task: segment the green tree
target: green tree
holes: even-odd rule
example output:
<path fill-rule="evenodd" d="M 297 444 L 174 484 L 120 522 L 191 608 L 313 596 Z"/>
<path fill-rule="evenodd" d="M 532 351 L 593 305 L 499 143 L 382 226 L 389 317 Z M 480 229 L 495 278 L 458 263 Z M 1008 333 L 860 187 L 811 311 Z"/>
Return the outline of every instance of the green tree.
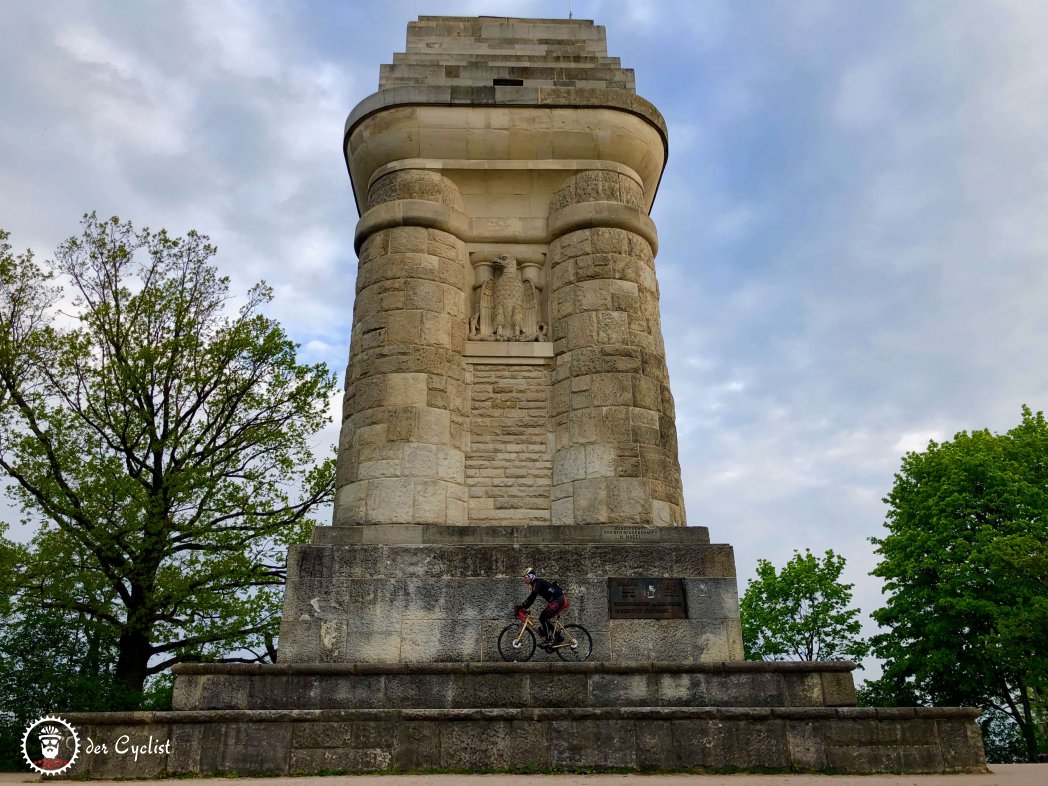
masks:
<path fill-rule="evenodd" d="M 853 585 L 839 582 L 846 560 L 829 549 L 821 560 L 807 549 L 804 555 L 796 552 L 779 573 L 767 559 L 758 560 L 757 578 L 749 581 L 740 605 L 745 654 L 748 659 L 779 660 L 860 660 L 868 653 L 868 645 L 860 637 L 859 609 L 850 608 Z"/>
<path fill-rule="evenodd" d="M 29 252 L 13 255 L 6 234 L 0 235 L 0 467 L 12 480 L 13 496 L 39 531 L 17 567 L 18 608 L 81 615 L 93 631 L 100 626 L 115 643 L 113 678 L 125 706 L 134 706 L 148 676 L 181 661 L 212 659 L 271 659 L 287 545 L 307 538 L 310 512 L 331 499 L 333 460 L 315 463 L 309 440 L 325 424 L 333 380 L 324 364 L 300 365 L 294 346 L 279 325 L 259 312 L 272 295 L 264 284 L 255 285 L 234 312 L 228 282 L 210 263 L 216 249 L 194 231 L 178 238 L 86 215 L 80 233 L 60 246 L 53 261 L 40 266 Z"/>
<path fill-rule="evenodd" d="M 116 643 L 106 626 L 93 623 L 86 615 L 48 610 L 4 617 L 0 625 L 0 706 L 5 709 L 0 715 L 0 770 L 24 768 L 20 753 L 21 734 L 33 719 L 54 711 L 103 711 L 111 708 L 115 688 L 112 671 L 116 656 Z"/>
<path fill-rule="evenodd" d="M 991 763 L 1021 763 L 1027 760 L 1026 744 L 1020 728 L 1011 717 L 990 707 L 977 721 L 982 736 L 986 760 Z"/>
<path fill-rule="evenodd" d="M 1024 406 L 1020 425 L 1002 435 L 983 431 L 957 433 L 952 442 L 930 443 L 926 451 L 907 453 L 888 497 L 887 536 L 872 539 L 882 560 L 872 573 L 885 579 L 886 604 L 872 615 L 888 631 L 874 638 L 875 653 L 886 662 L 877 692 L 887 704 L 899 699 L 928 703 L 980 706 L 1007 714 L 1022 732 L 1028 759 L 1034 759 L 1044 739 L 1044 697 L 1048 682 L 1048 422 Z"/>

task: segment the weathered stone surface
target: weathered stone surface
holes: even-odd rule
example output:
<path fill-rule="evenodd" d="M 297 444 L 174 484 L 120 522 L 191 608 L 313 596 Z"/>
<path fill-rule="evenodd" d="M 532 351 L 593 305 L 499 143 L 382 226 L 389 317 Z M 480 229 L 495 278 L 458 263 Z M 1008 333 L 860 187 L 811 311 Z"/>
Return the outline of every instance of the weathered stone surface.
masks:
<path fill-rule="evenodd" d="M 753 675 L 752 679 L 745 681 L 735 680 L 730 672 L 708 673 L 705 683 L 707 704 L 711 706 L 719 706 L 725 703 L 738 702 L 739 706 L 756 707 L 780 707 L 787 706 L 786 695 L 786 681 L 773 672 L 767 672 Z M 802 680 L 809 675 L 792 675 L 791 683 L 799 679 Z"/>
<path fill-rule="evenodd" d="M 507 721 L 493 719 L 489 720 L 465 720 L 452 723 L 440 724 L 440 768 L 476 771 L 493 770 L 501 770 L 510 766 L 511 736 L 511 724 Z"/>
<path fill-rule="evenodd" d="M 313 545 L 369 545 L 376 548 L 382 545 L 527 545 L 562 544 L 610 545 L 636 543 L 662 544 L 671 547 L 660 556 L 665 559 L 677 552 L 676 545 L 710 544 L 708 528 L 695 526 L 685 528 L 622 526 L 590 527 L 530 525 L 516 526 L 449 526 L 418 523 L 401 525 L 373 525 L 346 527 L 315 527 L 313 533 Z M 717 545 L 700 555 L 684 560 L 673 569 L 709 571 L 711 577 L 735 577 L 731 546 Z M 381 551 L 357 551 L 352 554 L 351 560 L 374 564 L 382 558 Z M 296 565 L 303 555 L 293 548 L 289 553 L 289 565 Z M 346 552 L 335 552 L 334 560 L 351 556 Z"/>
<path fill-rule="evenodd" d="M 977 770 L 984 765 L 984 751 L 980 732 L 975 724 L 960 722 L 960 714 L 951 717 L 935 719 L 936 732 L 943 759 L 943 766 L 946 771 L 959 772 Z"/>
<path fill-rule="evenodd" d="M 850 676 L 837 673 L 825 673 L 820 676 L 823 690 L 823 703 L 827 706 L 854 706 L 856 702 L 854 683 Z"/>
<path fill-rule="evenodd" d="M 361 241 L 350 365 L 347 370 L 338 463 L 335 515 L 336 524 L 429 522 L 465 524 L 464 458 L 462 428 L 466 410 L 463 398 L 465 371 L 461 353 L 465 335 L 468 263 L 462 239 L 427 226 L 403 225 L 394 209 L 402 203 L 394 200 L 410 196 L 412 205 L 438 204 L 442 210 L 461 208 L 461 197 L 456 186 L 437 172 L 396 171 L 378 180 L 370 221 L 374 232 Z M 385 225 L 372 216 L 377 213 L 390 213 Z"/>
<path fill-rule="evenodd" d="M 658 325 L 658 297 L 638 298 L 638 271 L 649 265 L 650 245 L 633 241 L 642 226 L 630 224 L 633 234 L 605 207 L 631 191 L 609 174 L 589 172 L 575 175 L 554 195 L 551 206 L 559 215 L 585 210 L 587 218 L 556 219 L 563 229 L 550 246 L 554 340 L 563 342 L 557 356 L 556 382 L 566 391 L 552 402 L 551 415 L 567 414 L 568 429 L 558 432 L 554 457 L 554 500 L 571 499 L 557 505 L 557 520 L 584 523 L 652 523 L 663 526 L 683 523 L 684 516 L 672 405 Z M 586 445 L 585 465 L 579 448 Z"/>
<path fill-rule="evenodd" d="M 440 729 L 437 723 L 413 719 L 400 721 L 397 725 L 395 738 L 396 744 L 393 757 L 393 768 L 405 770 L 418 770 L 436 766 L 432 763 L 440 760 Z"/>
<path fill-rule="evenodd" d="M 175 710 L 219 709 L 426 708 L 537 707 L 714 707 L 718 706 L 813 707 L 824 706 L 819 697 L 804 690 L 829 675 L 851 683 L 850 664 L 801 664 L 729 662 L 612 664 L 596 661 L 572 665 L 549 659 L 522 664 L 501 662 L 390 664 L 282 664 L 270 666 L 203 665 L 177 667 Z M 912 708 L 885 718 L 913 720 Z M 921 743 L 934 734 L 934 726 L 925 724 Z M 834 741 L 848 743 L 847 729 L 842 729 Z"/>
<path fill-rule="evenodd" d="M 158 724 L 157 732 L 168 731 L 171 744 L 165 771 L 157 771 L 156 775 L 178 772 L 202 772 L 201 758 L 205 743 L 205 737 L 214 738 L 216 730 L 214 725 L 205 722 L 172 724 L 165 727 Z M 89 772 L 95 777 L 101 777 L 106 774 L 92 766 Z M 96 764 L 102 764 L 103 760 L 99 759 Z M 140 777 L 140 773 L 133 774 Z"/>
<path fill-rule="evenodd" d="M 546 367 L 496 364 L 473 365 L 467 376 L 470 398 L 469 448 L 465 457 L 465 475 L 468 488 L 468 519 L 474 525 L 505 524 L 516 525 L 550 523 L 550 489 L 553 466 L 548 434 L 549 430 L 548 407 L 549 375 Z"/>
<path fill-rule="evenodd" d="M 533 529 L 550 533 L 550 538 L 509 537 L 508 531 L 495 531 L 490 543 L 417 544 L 405 543 L 294 546 L 289 561 L 289 581 L 281 626 L 281 659 L 290 663 L 477 661 L 501 659 L 492 641 L 510 618 L 510 610 L 528 594 L 518 578 L 524 566 L 538 566 L 542 574 L 561 581 L 570 602 L 563 621 L 582 623 L 593 635 L 593 659 L 629 662 L 680 660 L 702 662 L 742 659 L 731 547 L 704 543 L 704 533 L 696 531 L 690 541 L 680 537 L 646 543 L 631 540 L 593 543 L 555 543 L 560 528 L 546 526 Z M 608 577 L 666 575 L 667 566 L 685 580 L 689 618 L 677 620 L 609 619 Z M 598 535 L 647 538 L 647 531 L 592 528 L 585 528 Z M 405 539 L 411 531 L 387 530 Z"/>
<path fill-rule="evenodd" d="M 209 677 L 201 679 L 198 697 L 190 706 L 196 709 L 213 709 L 226 708 L 237 709 L 246 708 L 249 683 L 245 680 L 232 680 Z"/>
<path fill-rule="evenodd" d="M 822 706 L 824 702 L 824 693 L 821 675 L 812 673 L 798 676 L 785 684 L 785 694 L 783 704 L 791 707 Z"/>
<path fill-rule="evenodd" d="M 252 721 L 249 717 L 242 722 L 231 721 L 223 724 L 224 736 L 220 747 L 213 752 L 210 746 L 203 746 L 201 753 L 201 767 L 206 771 L 269 772 L 285 772 L 289 767 L 289 754 L 291 747 L 292 728 L 291 724 L 263 725 Z"/>
<path fill-rule="evenodd" d="M 624 706 L 658 706 L 659 690 L 659 675 L 653 674 L 641 673 L 632 675 L 628 674 L 597 674 L 590 679 L 589 690 L 589 699 L 593 706 L 619 707 Z"/>
<path fill-rule="evenodd" d="M 660 706 L 698 707 L 711 705 L 706 686 L 706 676 L 702 673 L 690 672 L 668 672 L 659 674 L 658 694 Z"/>
<path fill-rule="evenodd" d="M 346 131 L 346 156 L 362 215 L 356 238 L 360 261 L 338 472 L 335 523 L 619 524 L 680 525 L 685 521 L 653 266 L 656 232 L 648 214 L 666 155 L 662 117 L 635 95 L 631 73 L 609 65 L 602 29 L 589 22 L 478 24 L 425 18 L 409 26 L 408 50 L 383 69 L 379 93 L 355 109 Z M 475 342 L 552 341 L 552 367 L 569 369 L 568 378 L 551 380 L 547 366 L 521 354 L 498 366 L 463 355 L 466 334 Z M 459 452 L 438 472 L 423 445 Z M 431 347 L 446 350 L 444 358 L 420 357 L 414 350 Z M 561 459 L 559 453 L 587 443 L 586 456 Z M 549 418 L 569 413 L 567 430 Z M 592 375 L 585 386 L 575 386 L 569 377 Z M 499 79 L 524 80 L 520 85 L 490 84 Z"/>
<path fill-rule="evenodd" d="M 860 709 L 804 708 L 789 710 L 700 707 L 579 708 L 554 709 L 330 709 L 287 711 L 248 710 L 69 714 L 82 739 L 111 743 L 124 733 L 133 744 L 171 741 L 170 753 L 142 757 L 82 755 L 69 776 L 144 777 L 236 770 L 239 774 L 304 772 L 417 770 L 437 767 L 478 771 L 526 767 L 739 770 L 809 770 L 853 773 L 984 772 L 981 742 L 974 720 L 977 711 L 922 708 L 898 717 Z"/>

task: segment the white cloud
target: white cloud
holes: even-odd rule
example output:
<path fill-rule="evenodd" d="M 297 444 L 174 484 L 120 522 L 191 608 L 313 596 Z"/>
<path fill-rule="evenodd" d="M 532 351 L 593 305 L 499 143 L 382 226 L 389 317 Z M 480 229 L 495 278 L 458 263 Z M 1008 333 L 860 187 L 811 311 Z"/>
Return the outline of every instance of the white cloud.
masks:
<path fill-rule="evenodd" d="M 868 129 L 882 124 L 887 117 L 895 114 L 896 90 L 899 86 L 899 75 L 890 62 L 881 60 L 856 63 L 841 75 L 836 101 L 833 106 L 833 114 L 843 125 L 857 129 Z"/>
<path fill-rule="evenodd" d="M 95 152 L 115 156 L 127 146 L 150 155 L 171 155 L 183 152 L 188 144 L 187 118 L 191 112 L 194 99 L 193 91 L 180 79 L 167 76 L 148 62 L 119 46 L 94 27 L 87 25 L 66 25 L 55 33 L 55 43 L 68 59 L 57 68 L 44 71 L 44 77 L 62 105 L 62 110 L 88 131 L 81 141 L 94 142 Z M 75 70 L 80 76 L 73 85 L 66 82 Z"/>
<path fill-rule="evenodd" d="M 893 445 L 892 447 L 895 453 L 902 455 L 911 452 L 919 452 L 926 449 L 930 441 L 941 442 L 943 438 L 940 432 L 936 430 L 920 430 L 903 433 Z"/>
<path fill-rule="evenodd" d="M 204 62 L 207 68 L 219 68 L 233 75 L 250 79 L 279 77 L 282 68 L 279 56 L 281 48 L 273 18 L 281 16 L 281 10 L 276 6 L 261 7 L 245 0 L 193 0 L 185 5 L 196 36 L 204 45 L 207 56 Z"/>

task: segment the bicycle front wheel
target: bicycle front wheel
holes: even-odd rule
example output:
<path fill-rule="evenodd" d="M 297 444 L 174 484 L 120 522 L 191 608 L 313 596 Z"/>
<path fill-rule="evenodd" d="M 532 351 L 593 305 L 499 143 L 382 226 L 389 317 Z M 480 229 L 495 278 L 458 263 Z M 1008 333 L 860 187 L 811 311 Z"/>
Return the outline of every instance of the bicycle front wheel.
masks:
<path fill-rule="evenodd" d="M 533 656 L 536 646 L 536 640 L 533 632 L 528 628 L 522 632 L 520 623 L 511 623 L 502 630 L 498 638 L 497 644 L 500 655 L 505 661 L 518 662 L 528 661 Z"/>
<path fill-rule="evenodd" d="M 555 651 L 563 661 L 581 662 L 588 660 L 592 651 L 592 640 L 590 634 L 583 626 L 576 624 L 564 625 L 565 646 L 558 646 Z"/>

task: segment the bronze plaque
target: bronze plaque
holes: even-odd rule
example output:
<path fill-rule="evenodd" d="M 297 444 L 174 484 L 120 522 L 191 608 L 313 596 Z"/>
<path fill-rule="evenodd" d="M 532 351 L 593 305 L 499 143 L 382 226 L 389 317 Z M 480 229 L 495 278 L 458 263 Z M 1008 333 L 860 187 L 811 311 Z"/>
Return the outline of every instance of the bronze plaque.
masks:
<path fill-rule="evenodd" d="M 613 619 L 684 619 L 688 618 L 684 580 L 677 578 L 608 578 L 609 617 Z"/>

